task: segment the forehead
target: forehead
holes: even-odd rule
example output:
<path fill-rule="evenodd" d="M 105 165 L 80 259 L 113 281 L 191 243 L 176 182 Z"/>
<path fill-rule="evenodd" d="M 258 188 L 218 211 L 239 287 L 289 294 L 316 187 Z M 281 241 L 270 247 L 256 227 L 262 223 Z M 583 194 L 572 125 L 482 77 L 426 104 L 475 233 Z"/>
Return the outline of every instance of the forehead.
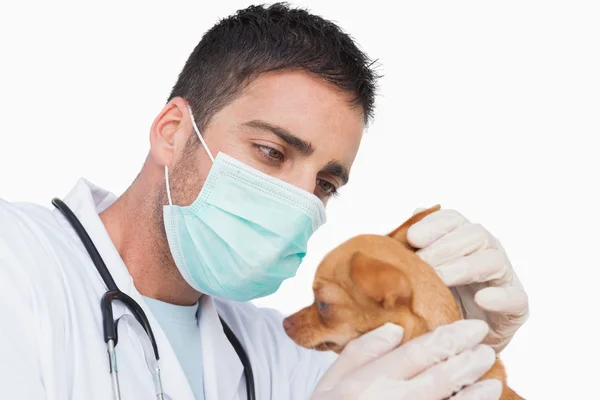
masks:
<path fill-rule="evenodd" d="M 227 107 L 230 120 L 242 124 L 252 120 L 262 120 L 284 128 L 299 137 L 313 144 L 315 149 L 314 156 L 329 160 L 333 159 L 341 161 L 349 168 L 352 164 L 356 155 L 364 129 L 364 117 L 362 107 L 352 104 L 352 95 L 317 77 L 302 71 L 286 70 L 266 73 L 251 81 L 241 94 Z"/>

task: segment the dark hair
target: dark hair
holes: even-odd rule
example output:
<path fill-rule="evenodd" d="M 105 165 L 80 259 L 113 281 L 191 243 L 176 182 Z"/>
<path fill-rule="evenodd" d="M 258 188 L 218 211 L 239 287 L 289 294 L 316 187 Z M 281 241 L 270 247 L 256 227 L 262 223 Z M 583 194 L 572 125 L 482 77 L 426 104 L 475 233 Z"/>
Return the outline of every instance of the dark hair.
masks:
<path fill-rule="evenodd" d="M 201 131 L 213 115 L 230 102 L 242 91 L 249 82 L 260 74 L 272 71 L 288 69 L 302 69 L 327 81 L 353 95 L 352 103 L 362 107 L 366 124 L 372 119 L 373 115 L 377 76 L 372 68 L 374 63 L 359 49 L 350 36 L 346 34 L 335 24 L 305 10 L 291 8 L 285 3 L 277 3 L 270 6 L 251 6 L 221 20 L 205 34 L 188 59 L 173 88 L 169 98 L 182 97 L 188 101 L 193 111 L 198 126 Z"/>

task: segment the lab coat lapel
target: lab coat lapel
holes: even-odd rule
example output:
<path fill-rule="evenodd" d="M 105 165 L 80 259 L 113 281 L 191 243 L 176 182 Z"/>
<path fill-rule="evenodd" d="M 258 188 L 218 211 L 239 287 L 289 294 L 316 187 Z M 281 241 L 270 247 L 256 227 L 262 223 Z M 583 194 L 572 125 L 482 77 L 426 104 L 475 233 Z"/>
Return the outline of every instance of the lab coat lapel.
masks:
<path fill-rule="evenodd" d="M 159 365 L 161 370 L 164 393 L 173 400 L 194 400 L 193 394 L 186 377 L 165 334 L 145 303 L 142 297 L 135 287 L 128 271 L 98 215 L 101 212 L 116 200 L 116 196 L 97 187 L 82 178 L 65 199 L 66 203 L 80 220 L 99 252 L 119 288 L 135 300 L 144 311 L 151 325 L 158 346 L 160 357 Z M 119 318 L 125 313 L 129 314 L 125 307 L 119 303 L 115 303 L 113 307 L 115 320 Z M 58 219 L 68 231 L 72 231 L 76 241 L 80 243 L 79 239 L 68 223 L 56 209 Z M 95 278 L 103 285 L 101 278 L 90 261 L 88 273 Z M 138 338 L 143 341 L 147 338 Z"/>
<path fill-rule="evenodd" d="M 239 399 L 238 390 L 243 372 L 243 366 L 233 347 L 227 338 L 223 330 L 217 311 L 215 304 L 212 298 L 208 296 L 202 296 L 200 301 L 201 305 L 201 310 L 199 323 L 203 356 L 203 364 L 205 396 L 206 400 L 226 400 Z"/>

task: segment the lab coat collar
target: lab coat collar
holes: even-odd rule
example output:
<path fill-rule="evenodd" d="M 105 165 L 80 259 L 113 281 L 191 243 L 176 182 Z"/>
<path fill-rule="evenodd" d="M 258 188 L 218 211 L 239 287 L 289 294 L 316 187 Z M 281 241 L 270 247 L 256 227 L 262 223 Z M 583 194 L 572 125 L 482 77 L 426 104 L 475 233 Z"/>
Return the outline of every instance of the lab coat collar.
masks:
<path fill-rule="evenodd" d="M 64 201 L 80 220 L 100 253 L 118 287 L 138 302 L 148 317 L 156 339 L 161 357 L 160 364 L 164 390 L 166 395 L 175 400 L 193 400 L 194 397 L 188 382 L 172 348 L 169 343 L 167 337 L 134 285 L 133 280 L 98 215 L 118 199 L 115 195 L 81 178 L 65 198 Z M 210 296 L 202 295 L 200 303 L 200 318 L 199 323 L 203 360 L 205 396 L 206 400 L 228 400 L 237 398 L 238 389 L 243 371 L 243 367 L 235 351 L 223 331 L 214 301 Z M 78 237 L 58 210 L 54 210 L 59 220 L 78 242 Z M 119 318 L 124 311 L 124 306 L 118 311 L 115 306 L 115 318 Z M 100 282 L 102 282 L 99 274 L 95 272 Z"/>

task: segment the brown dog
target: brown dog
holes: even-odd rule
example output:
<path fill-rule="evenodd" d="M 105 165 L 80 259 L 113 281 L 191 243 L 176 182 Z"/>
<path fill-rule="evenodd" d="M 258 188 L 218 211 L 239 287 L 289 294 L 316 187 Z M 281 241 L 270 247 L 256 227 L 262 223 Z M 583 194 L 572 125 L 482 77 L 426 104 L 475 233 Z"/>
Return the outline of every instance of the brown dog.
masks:
<path fill-rule="evenodd" d="M 360 235 L 350 239 L 327 254 L 318 267 L 313 286 L 315 300 L 313 304 L 290 316 L 283 321 L 287 335 L 300 346 L 324 351 L 329 350 L 339 353 L 349 341 L 388 322 L 398 324 L 404 328 L 404 342 L 433 330 L 440 326 L 461 319 L 461 313 L 451 292 L 428 264 L 421 260 L 407 241 L 408 228 L 429 214 L 440 209 L 438 205 L 413 216 L 398 228 L 386 236 L 376 235 Z M 499 359 L 482 379 L 495 378 L 503 383 L 502 400 L 523 399 L 506 386 L 506 376 L 503 364 Z"/>

